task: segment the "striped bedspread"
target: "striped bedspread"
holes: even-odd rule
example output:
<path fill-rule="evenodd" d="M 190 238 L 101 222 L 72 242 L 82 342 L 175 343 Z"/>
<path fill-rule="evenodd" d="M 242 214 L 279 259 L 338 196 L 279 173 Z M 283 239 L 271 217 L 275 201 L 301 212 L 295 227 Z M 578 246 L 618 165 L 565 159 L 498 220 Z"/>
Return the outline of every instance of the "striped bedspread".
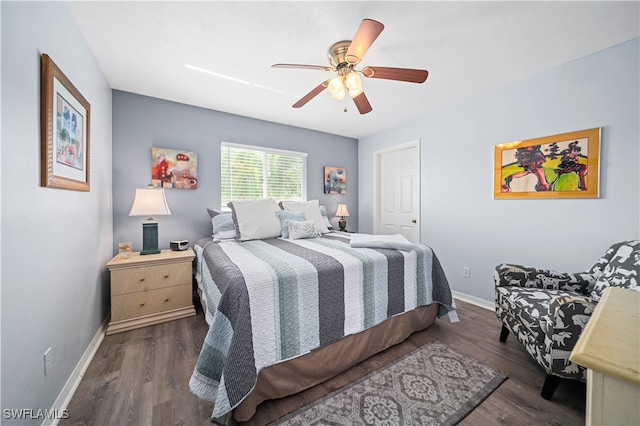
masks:
<path fill-rule="evenodd" d="M 297 240 L 273 239 L 238 242 L 234 241 L 196 245 L 196 252 L 201 260 L 198 271 L 208 305 L 210 327 L 190 382 L 191 393 L 215 403 L 213 417 L 218 418 L 233 410 L 254 387 L 258 372 L 266 367 L 303 354 L 380 323 L 389 317 L 435 302 L 440 304 L 440 317 L 453 309 L 452 295 L 442 267 L 433 251 L 425 245 L 417 245 L 410 251 L 350 247 L 348 233 L 333 232 L 318 238 Z"/>

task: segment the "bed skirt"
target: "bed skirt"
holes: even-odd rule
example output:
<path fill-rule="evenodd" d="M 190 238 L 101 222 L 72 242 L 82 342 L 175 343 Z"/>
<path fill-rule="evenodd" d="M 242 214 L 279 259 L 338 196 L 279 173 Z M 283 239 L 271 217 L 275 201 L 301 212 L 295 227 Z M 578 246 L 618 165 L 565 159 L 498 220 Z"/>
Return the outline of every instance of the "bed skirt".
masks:
<path fill-rule="evenodd" d="M 338 341 L 296 358 L 264 368 L 259 372 L 255 389 L 233 410 L 233 416 L 236 421 L 247 421 L 255 414 L 257 406 L 264 401 L 292 395 L 323 382 L 347 370 L 358 363 L 384 350 L 405 340 L 414 332 L 425 329 L 435 321 L 438 311 L 438 304 L 434 303 L 390 318 L 375 326 L 359 333 L 347 336 Z"/>

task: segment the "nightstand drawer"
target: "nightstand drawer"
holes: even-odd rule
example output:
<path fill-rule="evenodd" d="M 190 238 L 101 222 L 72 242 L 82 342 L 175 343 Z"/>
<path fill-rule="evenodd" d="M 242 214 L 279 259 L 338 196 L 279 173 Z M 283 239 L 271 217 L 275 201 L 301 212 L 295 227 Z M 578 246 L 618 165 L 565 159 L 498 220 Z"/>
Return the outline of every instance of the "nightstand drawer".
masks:
<path fill-rule="evenodd" d="M 182 285 L 116 296 L 112 296 L 112 300 L 111 321 L 116 321 L 143 316 L 180 308 L 192 305 L 192 300 L 191 283 Z"/>
<path fill-rule="evenodd" d="M 174 286 L 184 284 L 191 283 L 191 277 L 192 267 L 191 262 L 182 262 L 172 264 L 158 265 L 134 268 L 129 269 L 115 270 L 111 272 L 111 291 L 112 295 L 119 295 L 144 291 L 147 290 Z"/>

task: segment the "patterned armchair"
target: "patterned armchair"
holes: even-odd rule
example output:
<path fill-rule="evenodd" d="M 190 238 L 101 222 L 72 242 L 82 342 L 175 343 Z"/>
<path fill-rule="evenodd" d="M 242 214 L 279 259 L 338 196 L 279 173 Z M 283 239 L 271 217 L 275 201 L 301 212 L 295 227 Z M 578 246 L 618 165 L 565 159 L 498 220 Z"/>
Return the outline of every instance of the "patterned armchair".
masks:
<path fill-rule="evenodd" d="M 523 344 L 526 350 L 547 373 L 541 396 L 550 400 L 562 378 L 586 381 L 586 368 L 570 361 L 569 356 L 605 289 L 610 286 L 629 288 L 640 291 L 640 240 L 617 243 L 611 246 L 589 271 L 580 273 L 567 273 L 509 264 L 496 265 L 494 275 L 496 290 L 496 314 L 502 323 L 500 341 L 505 342 L 510 332 Z"/>

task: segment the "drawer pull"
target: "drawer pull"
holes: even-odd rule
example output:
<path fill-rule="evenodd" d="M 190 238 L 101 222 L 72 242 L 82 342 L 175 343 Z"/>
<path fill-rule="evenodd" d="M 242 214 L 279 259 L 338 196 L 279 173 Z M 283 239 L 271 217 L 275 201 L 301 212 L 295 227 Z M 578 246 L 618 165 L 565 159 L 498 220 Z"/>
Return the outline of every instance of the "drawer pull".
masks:
<path fill-rule="evenodd" d="M 142 302 L 139 304 L 141 307 L 145 305 L 145 302 Z"/>
<path fill-rule="evenodd" d="M 165 302 L 169 301 L 169 298 L 167 297 L 165 298 L 164 299 Z"/>
<path fill-rule="evenodd" d="M 145 278 L 140 278 L 139 281 L 141 282 L 145 281 Z"/>
<path fill-rule="evenodd" d="M 167 274 L 163 276 L 165 277 L 163 278 L 168 278 L 169 276 L 169 274 Z"/>

